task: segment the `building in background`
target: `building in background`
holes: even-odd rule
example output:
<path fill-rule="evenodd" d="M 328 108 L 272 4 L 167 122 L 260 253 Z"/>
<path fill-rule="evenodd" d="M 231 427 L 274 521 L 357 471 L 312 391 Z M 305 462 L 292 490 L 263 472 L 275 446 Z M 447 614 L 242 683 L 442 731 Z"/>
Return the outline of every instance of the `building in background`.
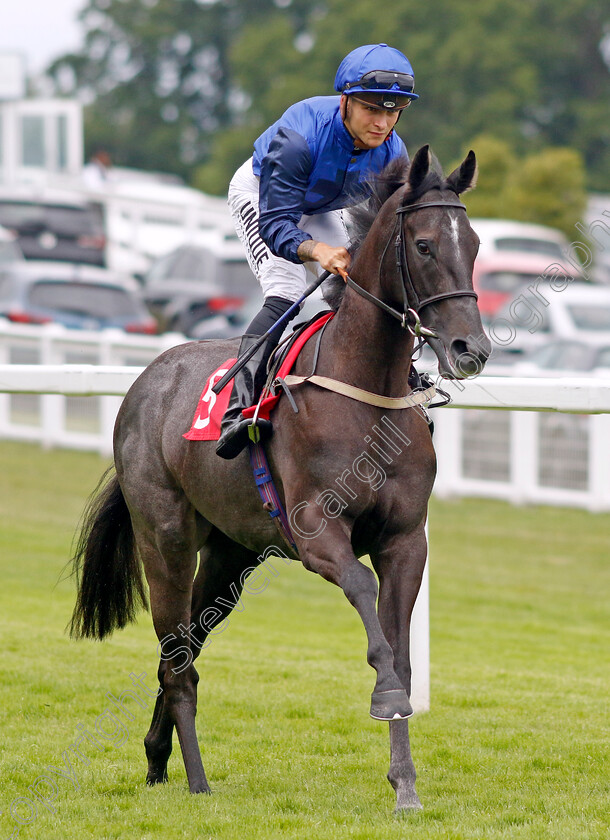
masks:
<path fill-rule="evenodd" d="M 83 130 L 82 107 L 78 101 L 70 99 L 25 98 L 25 64 L 23 56 L 18 53 L 2 52 L 0 56 L 0 183 L 7 185 L 40 182 L 54 176 L 60 179 L 71 179 L 80 177 L 83 165 Z"/>
<path fill-rule="evenodd" d="M 128 273 L 144 274 L 155 260 L 183 244 L 206 245 L 220 263 L 241 259 L 246 266 L 245 254 L 236 236 L 226 203 L 223 199 L 206 195 L 183 184 L 179 178 L 166 173 L 151 173 L 112 167 L 112 177 L 91 177 L 92 160 L 85 165 L 82 104 L 74 99 L 27 98 L 24 57 L 18 53 L 0 52 L 0 191 L 5 201 L 44 204 L 49 190 L 71 193 L 75 202 L 86 202 L 98 209 L 103 221 L 106 245 L 105 263 L 111 268 Z"/>

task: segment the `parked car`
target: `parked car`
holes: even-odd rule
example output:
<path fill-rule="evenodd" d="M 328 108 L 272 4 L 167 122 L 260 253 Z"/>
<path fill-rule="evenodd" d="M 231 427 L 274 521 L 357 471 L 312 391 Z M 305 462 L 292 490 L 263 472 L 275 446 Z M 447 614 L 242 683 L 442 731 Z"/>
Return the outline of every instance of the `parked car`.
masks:
<path fill-rule="evenodd" d="M 197 339 L 210 339 L 231 338 L 241 336 L 247 331 L 247 327 L 261 309 L 264 300 L 260 289 L 239 308 L 232 312 L 225 311 L 203 319 L 191 324 L 189 335 Z M 322 295 L 320 289 L 316 289 L 311 295 L 306 298 L 298 313 L 285 328 L 286 333 L 299 323 L 307 322 L 319 312 L 328 311 L 329 307 Z"/>
<path fill-rule="evenodd" d="M 23 254 L 18 244 L 16 235 L 12 232 L 1 226 L 0 227 L 0 264 L 24 259 Z"/>
<path fill-rule="evenodd" d="M 562 232 L 547 226 L 502 219 L 471 218 L 470 223 L 480 239 L 479 256 L 485 257 L 497 254 L 515 253 L 528 254 L 537 254 L 547 258 L 547 264 L 555 260 L 563 260 L 569 247 L 568 240 Z"/>
<path fill-rule="evenodd" d="M 538 284 L 535 290 L 518 291 L 502 308 L 489 324 L 487 331 L 492 342 L 511 352 L 528 352 L 553 340 L 570 341 L 575 340 L 599 346 L 610 345 L 610 288 L 604 285 L 573 282 L 560 291 L 561 285 Z"/>
<path fill-rule="evenodd" d="M 595 376 L 610 377 L 610 344 L 600 346 L 581 341 L 570 340 L 556 341 L 551 341 L 528 353 L 518 360 L 511 371 L 514 376 L 556 376 L 573 375 L 577 372 Z"/>
<path fill-rule="evenodd" d="M 240 247 L 222 256 L 203 246 L 183 245 L 156 261 L 142 279 L 142 298 L 163 329 L 177 330 L 189 335 L 192 326 L 197 322 L 219 315 L 233 316 L 259 289 L 258 284 Z"/>
<path fill-rule="evenodd" d="M 484 321 L 493 317 L 505 303 L 515 295 L 526 291 L 531 286 L 547 278 L 557 284 L 563 278 L 570 278 L 578 280 L 572 267 L 562 258 L 536 253 L 506 252 L 479 254 L 476 258 L 473 271 L 473 285 L 479 296 L 478 305 Z"/>
<path fill-rule="evenodd" d="M 218 313 L 201 319 L 192 323 L 188 336 L 199 340 L 206 339 L 221 339 L 239 337 L 245 333 L 247 327 L 260 310 L 263 304 L 263 294 L 259 292 L 234 311 Z"/>
<path fill-rule="evenodd" d="M 0 192 L 0 224 L 14 233 L 26 259 L 66 261 L 104 266 L 106 244 L 101 207 L 80 198 L 75 193 L 27 188 L 3 188 Z"/>
<path fill-rule="evenodd" d="M 40 324 L 55 322 L 69 328 L 90 329 L 119 328 L 131 333 L 155 334 L 157 330 L 156 322 L 139 299 L 136 280 L 118 275 L 98 267 L 60 262 L 24 261 L 0 265 L 0 316 L 17 323 Z"/>
<path fill-rule="evenodd" d="M 224 320 L 229 324 L 239 323 L 243 320 L 241 313 L 245 305 L 244 298 L 227 296 L 222 289 L 210 284 L 203 284 L 199 295 L 193 296 L 191 290 L 186 289 L 182 295 L 177 292 L 176 296 L 162 307 L 158 309 L 154 300 L 146 299 L 147 306 L 155 317 L 162 331 L 171 331 L 180 332 L 189 337 L 194 337 L 198 326 L 209 321 Z"/>

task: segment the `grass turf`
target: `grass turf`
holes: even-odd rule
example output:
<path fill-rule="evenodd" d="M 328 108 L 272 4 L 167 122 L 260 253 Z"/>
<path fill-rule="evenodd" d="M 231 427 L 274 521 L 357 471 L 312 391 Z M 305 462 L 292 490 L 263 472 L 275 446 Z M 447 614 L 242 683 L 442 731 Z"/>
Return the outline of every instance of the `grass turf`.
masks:
<path fill-rule="evenodd" d="M 74 760 L 75 782 L 55 774 L 57 796 L 46 809 L 31 790 L 49 765 L 64 769 L 62 754 L 113 705 L 107 696 L 132 688 L 131 672 L 154 685 L 156 642 L 149 615 L 103 644 L 69 641 L 63 631 L 73 604 L 73 582 L 59 579 L 82 507 L 106 464 L 97 456 L 2 442 L 0 446 L 0 531 L 2 679 L 0 686 L 1 753 L 0 838 L 156 840 L 163 838 L 407 838 L 418 840 L 489 838 L 589 840 L 609 837 L 608 708 L 610 685 L 608 646 L 609 516 L 549 508 L 516 508 L 490 501 L 433 502 L 431 509 L 431 596 L 432 710 L 412 719 L 412 746 L 424 812 L 400 818 L 393 817 L 394 794 L 385 778 L 388 761 L 388 728 L 367 716 L 373 674 L 366 664 L 364 630 L 340 592 L 296 565 L 273 564 L 277 571 L 262 594 L 244 596 L 243 607 L 200 658 L 198 733 L 213 797 L 190 796 L 177 743 L 170 761 L 170 784 L 146 789 L 143 743 L 153 706 L 130 705 L 133 717 L 103 751 L 83 740 L 83 761 Z M 38 791 L 53 800 L 54 792 L 41 781 Z"/>

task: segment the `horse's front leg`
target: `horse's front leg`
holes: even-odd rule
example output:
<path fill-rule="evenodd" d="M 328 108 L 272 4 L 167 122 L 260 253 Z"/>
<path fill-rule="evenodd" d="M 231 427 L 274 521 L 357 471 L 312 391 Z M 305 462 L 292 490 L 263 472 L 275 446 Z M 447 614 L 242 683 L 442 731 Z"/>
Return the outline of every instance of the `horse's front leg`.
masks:
<path fill-rule="evenodd" d="M 371 559 L 379 577 L 380 589 L 378 612 L 383 631 L 394 652 L 394 667 L 406 691 L 411 693 L 411 669 L 409 647 L 410 624 L 413 607 L 419 590 L 426 560 L 427 544 L 423 524 L 407 536 L 397 536 L 387 542 L 382 549 L 372 554 Z M 391 757 L 388 778 L 396 792 L 397 801 L 396 810 L 420 809 L 422 805 L 415 790 L 416 771 L 411 755 L 408 720 L 390 721 L 390 737 Z"/>
<path fill-rule="evenodd" d="M 372 570 L 358 561 L 354 554 L 346 531 L 336 521 L 325 529 L 322 536 L 300 540 L 298 546 L 299 554 L 305 568 L 314 571 L 341 588 L 349 601 L 359 613 L 367 635 L 367 661 L 378 673 L 371 699 L 370 715 L 375 719 L 392 721 L 410 716 L 412 711 L 407 692 L 394 669 L 394 654 L 383 632 L 376 609 L 378 590 L 377 580 Z M 307 522 L 302 520 L 303 529 L 307 528 Z"/>

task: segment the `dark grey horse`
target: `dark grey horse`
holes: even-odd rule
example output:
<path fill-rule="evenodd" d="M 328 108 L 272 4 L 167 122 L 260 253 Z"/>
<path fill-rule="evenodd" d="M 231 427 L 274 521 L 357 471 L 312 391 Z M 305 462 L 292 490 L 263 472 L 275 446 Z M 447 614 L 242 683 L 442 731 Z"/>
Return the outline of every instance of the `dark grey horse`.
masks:
<path fill-rule="evenodd" d="M 125 398 L 116 423 L 114 446 L 116 473 L 93 502 L 85 520 L 75 561 L 80 587 L 71 626 L 72 635 L 102 638 L 131 620 L 145 597 L 142 566 L 147 580 L 154 627 L 161 644 L 160 691 L 146 742 L 149 784 L 165 782 L 175 726 L 192 792 L 209 792 L 195 730 L 197 674 L 193 663 L 209 631 L 229 613 L 247 577 L 279 538 L 276 528 L 261 505 L 246 452 L 230 462 L 216 457 L 213 443 L 184 440 L 206 377 L 235 353 L 235 341 L 187 343 L 162 354 L 142 373 Z M 390 411 L 306 383 L 293 389 L 298 414 L 283 397 L 272 415 L 275 432 L 266 449 L 279 491 L 290 514 L 299 557 L 304 567 L 340 587 L 361 617 L 368 639 L 367 660 L 377 673 L 370 706 L 373 717 L 390 721 L 391 762 L 388 777 L 396 792 L 398 809 L 419 808 L 409 741 L 410 689 L 409 626 L 426 559 L 425 519 L 435 474 L 435 455 L 425 414 L 418 408 Z M 457 379 L 480 372 L 489 353 L 472 287 L 472 270 L 478 242 L 457 196 L 473 185 L 477 165 L 472 152 L 447 179 L 431 168 L 428 146 L 421 148 L 409 167 L 404 161 L 384 173 L 377 186 L 377 202 L 359 216 L 361 242 L 354 255 L 349 286 L 338 277 L 337 311 L 321 338 L 316 373 L 388 398 L 406 396 L 414 344 L 413 333 L 423 331 L 438 357 L 440 374 Z M 311 373 L 316 342 L 311 338 L 299 356 L 294 374 Z M 357 559 L 369 554 L 375 573 Z"/>

